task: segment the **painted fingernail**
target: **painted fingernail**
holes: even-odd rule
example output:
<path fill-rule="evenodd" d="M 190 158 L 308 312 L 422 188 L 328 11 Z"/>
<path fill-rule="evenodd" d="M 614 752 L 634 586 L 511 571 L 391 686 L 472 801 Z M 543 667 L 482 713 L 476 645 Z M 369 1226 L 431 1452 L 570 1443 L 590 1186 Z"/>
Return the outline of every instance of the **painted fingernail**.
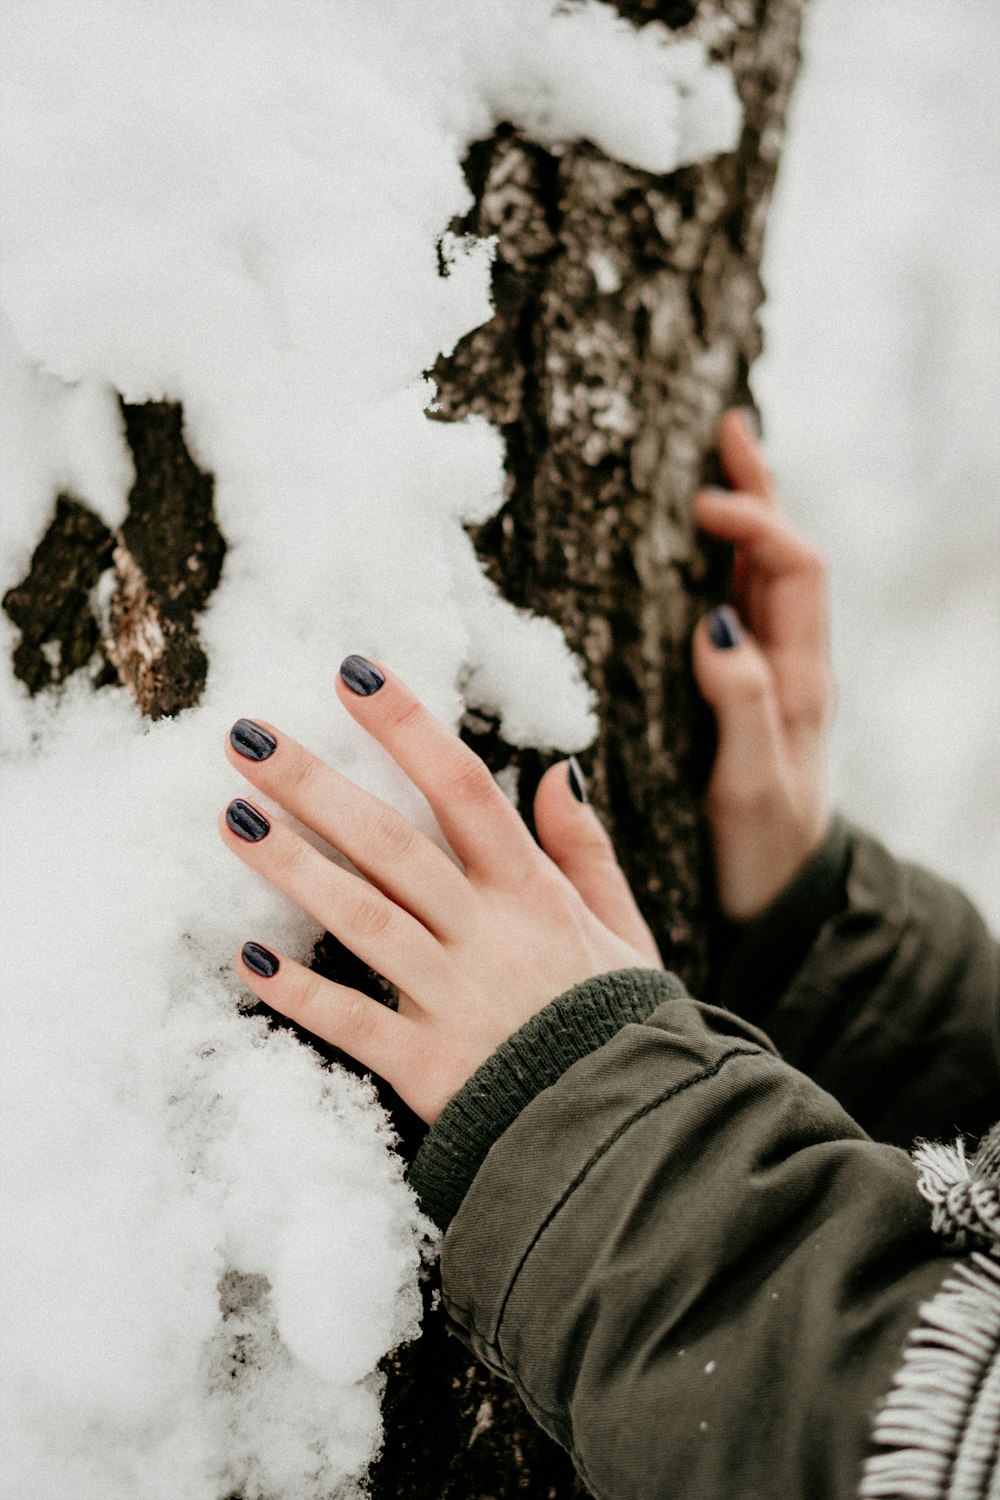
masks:
<path fill-rule="evenodd" d="M 755 407 L 746 406 L 739 408 L 739 416 L 755 441 L 759 442 L 762 435 L 760 414 Z"/>
<path fill-rule="evenodd" d="M 261 945 L 253 942 L 247 942 L 242 947 L 241 956 L 244 963 L 251 971 L 261 977 L 269 978 L 274 976 L 280 968 L 279 960 L 272 952 Z"/>
<path fill-rule="evenodd" d="M 273 736 L 252 720 L 241 718 L 235 722 L 230 731 L 230 741 L 235 750 L 242 756 L 258 763 L 269 757 L 277 749 L 277 742 Z"/>
<path fill-rule="evenodd" d="M 241 799 L 236 799 L 228 805 L 225 814 L 227 825 L 239 837 L 250 842 L 257 842 L 264 838 L 270 830 L 270 824 L 264 817 L 246 802 Z"/>
<path fill-rule="evenodd" d="M 586 778 L 575 756 L 570 756 L 567 765 L 567 773 L 570 790 L 578 802 L 585 804 L 589 801 L 588 796 Z"/>
<path fill-rule="evenodd" d="M 362 656 L 353 654 L 346 657 L 340 666 L 339 672 L 342 679 L 351 690 L 360 696 L 370 696 L 383 686 L 385 678 L 375 665 Z"/>
<path fill-rule="evenodd" d="M 743 637 L 743 629 L 735 612 L 729 605 L 721 605 L 708 616 L 708 630 L 713 645 L 720 649 L 730 649 L 739 645 Z"/>

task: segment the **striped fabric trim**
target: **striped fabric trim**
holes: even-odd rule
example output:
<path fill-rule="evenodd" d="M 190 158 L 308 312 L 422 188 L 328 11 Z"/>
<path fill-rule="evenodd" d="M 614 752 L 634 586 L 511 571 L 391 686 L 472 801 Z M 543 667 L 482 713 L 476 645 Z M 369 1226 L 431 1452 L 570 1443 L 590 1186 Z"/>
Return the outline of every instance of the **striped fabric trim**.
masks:
<path fill-rule="evenodd" d="M 954 1147 L 921 1142 L 914 1153 L 920 1193 L 932 1207 L 932 1227 L 956 1247 L 973 1252 L 952 1270 L 936 1295 L 920 1308 L 920 1321 L 909 1335 L 893 1386 L 879 1408 L 871 1437 L 875 1450 L 864 1464 L 859 1500 L 1000 1500 L 1000 1133 L 1000 1125 L 988 1133 L 971 1163 L 960 1140 Z"/>
<path fill-rule="evenodd" d="M 932 1208 L 932 1228 L 958 1249 L 1000 1253 L 1000 1174 L 994 1161 L 1000 1141 L 996 1127 L 988 1135 L 971 1163 L 967 1159 L 963 1140 L 947 1146 L 921 1141 L 913 1152 L 913 1159 L 919 1170 L 918 1190 Z"/>

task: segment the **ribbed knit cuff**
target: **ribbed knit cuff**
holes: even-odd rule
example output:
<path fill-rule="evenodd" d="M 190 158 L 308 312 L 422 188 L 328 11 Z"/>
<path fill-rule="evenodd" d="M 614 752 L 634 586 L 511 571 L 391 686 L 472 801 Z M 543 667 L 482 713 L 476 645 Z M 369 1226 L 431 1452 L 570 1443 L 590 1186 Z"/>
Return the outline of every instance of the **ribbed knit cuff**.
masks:
<path fill-rule="evenodd" d="M 665 1001 L 686 998 L 687 992 L 677 976 L 659 970 L 635 968 L 597 976 L 560 995 L 499 1046 L 449 1102 L 427 1134 L 411 1166 L 408 1178 L 417 1192 L 424 1212 L 442 1229 L 446 1229 L 493 1144 L 537 1094 L 554 1084 L 569 1067 L 610 1040 L 625 1024 L 642 1022 Z"/>

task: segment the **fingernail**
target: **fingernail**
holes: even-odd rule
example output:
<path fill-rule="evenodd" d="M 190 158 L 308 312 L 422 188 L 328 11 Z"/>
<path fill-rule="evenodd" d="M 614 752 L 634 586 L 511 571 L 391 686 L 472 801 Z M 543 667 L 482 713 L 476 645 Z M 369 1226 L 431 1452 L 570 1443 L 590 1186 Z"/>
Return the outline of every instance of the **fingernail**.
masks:
<path fill-rule="evenodd" d="M 279 960 L 272 952 L 261 945 L 251 942 L 247 942 L 242 947 L 241 956 L 244 963 L 251 971 L 260 976 L 269 978 L 274 976 L 280 967 Z"/>
<path fill-rule="evenodd" d="M 739 407 L 739 413 L 742 421 L 755 440 L 759 442 L 762 435 L 760 414 L 755 407 Z"/>
<path fill-rule="evenodd" d="M 235 722 L 230 731 L 230 741 L 235 750 L 242 756 L 256 762 L 264 761 L 277 749 L 277 742 L 271 734 L 249 719 L 241 718 Z"/>
<path fill-rule="evenodd" d="M 743 629 L 735 612 L 729 605 L 721 605 L 708 616 L 708 627 L 710 638 L 714 646 L 721 649 L 729 649 L 739 645 L 743 637 Z"/>
<path fill-rule="evenodd" d="M 225 817 L 227 824 L 231 830 L 241 838 L 250 842 L 261 841 L 270 830 L 270 824 L 264 817 L 246 802 L 241 799 L 236 799 L 227 806 Z"/>
<path fill-rule="evenodd" d="M 567 764 L 567 772 L 569 785 L 572 793 L 578 802 L 584 804 L 588 803 L 587 783 L 583 772 L 575 756 L 571 756 Z"/>
<path fill-rule="evenodd" d="M 339 672 L 342 679 L 354 693 L 364 696 L 370 696 L 383 686 L 385 680 L 383 675 L 374 664 L 362 656 L 353 654 L 346 657 L 340 666 Z"/>

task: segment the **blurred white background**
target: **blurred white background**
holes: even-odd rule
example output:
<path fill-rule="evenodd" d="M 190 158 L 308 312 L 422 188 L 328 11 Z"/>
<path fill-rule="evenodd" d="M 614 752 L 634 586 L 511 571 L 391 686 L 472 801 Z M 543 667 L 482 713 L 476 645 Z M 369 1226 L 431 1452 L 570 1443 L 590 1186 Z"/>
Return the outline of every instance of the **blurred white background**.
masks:
<path fill-rule="evenodd" d="M 1000 928 L 1000 41 L 1000 9 L 993 0 L 810 0 L 804 56 L 771 222 L 764 272 L 769 298 L 764 314 L 767 348 L 753 375 L 770 454 L 791 515 L 821 544 L 831 564 L 834 664 L 840 690 L 833 764 L 836 803 L 902 854 L 930 865 L 961 884 Z"/>

